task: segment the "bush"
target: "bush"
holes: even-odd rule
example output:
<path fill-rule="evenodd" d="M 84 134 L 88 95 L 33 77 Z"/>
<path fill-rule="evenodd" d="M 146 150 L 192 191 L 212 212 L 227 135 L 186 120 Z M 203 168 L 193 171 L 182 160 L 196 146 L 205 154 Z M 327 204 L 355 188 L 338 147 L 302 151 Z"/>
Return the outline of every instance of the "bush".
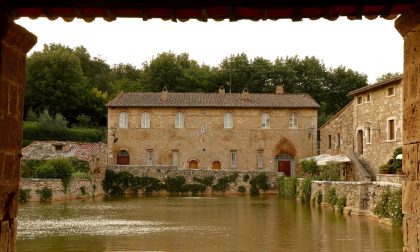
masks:
<path fill-rule="evenodd" d="M 303 160 L 299 162 L 300 166 L 305 174 L 308 174 L 313 177 L 319 173 L 319 168 L 315 160 L 314 159 L 310 159 L 308 160 Z"/>
<path fill-rule="evenodd" d="M 245 186 L 241 186 L 243 185 L 239 186 L 238 187 L 237 191 L 240 193 L 246 193 L 246 189 Z"/>
<path fill-rule="evenodd" d="M 237 172 L 231 175 L 222 177 L 218 179 L 217 180 L 216 184 L 212 186 L 212 190 L 216 192 L 221 192 L 223 193 L 230 189 L 230 184 L 236 181 L 237 177 L 238 177 L 238 173 Z"/>
<path fill-rule="evenodd" d="M 327 201 L 331 207 L 334 207 L 335 206 L 337 202 L 337 198 L 336 191 L 335 187 L 332 187 L 328 189 L 327 194 Z"/>
<path fill-rule="evenodd" d="M 87 193 L 86 191 L 86 187 L 84 186 L 82 186 L 78 189 L 80 189 L 81 195 L 86 195 Z"/>
<path fill-rule="evenodd" d="M 384 164 L 379 167 L 379 172 L 382 174 L 387 174 L 391 173 L 391 169 L 392 165 L 388 164 Z"/>
<path fill-rule="evenodd" d="M 258 196 L 259 194 L 259 190 L 256 184 L 254 183 L 252 183 L 250 189 L 250 195 L 253 196 Z"/>
<path fill-rule="evenodd" d="M 318 190 L 315 195 L 314 197 L 314 201 L 319 205 L 321 205 L 323 199 L 323 195 L 321 190 Z"/>
<path fill-rule="evenodd" d="M 192 177 L 194 181 L 199 183 L 207 187 L 212 186 L 214 180 L 214 176 L 207 176 L 203 178 Z"/>
<path fill-rule="evenodd" d="M 78 126 L 81 127 L 85 127 L 85 128 L 89 126 L 89 124 L 91 121 L 91 117 L 84 114 L 81 114 L 77 116 L 76 119 L 78 122 Z"/>
<path fill-rule="evenodd" d="M 91 180 L 92 176 L 90 174 L 78 171 L 79 172 L 74 172 L 72 175 L 72 180 L 84 179 Z"/>
<path fill-rule="evenodd" d="M 245 176 L 244 174 L 242 178 L 244 182 L 248 182 L 248 181 L 250 178 L 251 177 L 247 174 L 245 174 Z"/>
<path fill-rule="evenodd" d="M 37 176 L 37 171 L 36 173 L 37 167 L 38 167 L 45 163 L 45 161 L 35 160 L 27 160 L 23 162 L 22 161 L 21 176 L 23 178 L 36 178 Z"/>
<path fill-rule="evenodd" d="M 388 205 L 388 215 L 390 216 L 392 223 L 395 227 L 401 228 L 402 226 L 403 217 L 402 208 L 402 192 L 403 191 L 399 190 L 391 193 L 389 198 Z"/>
<path fill-rule="evenodd" d="M 295 177 L 286 177 L 282 176 L 277 180 L 279 196 L 283 198 L 290 199 L 296 199 L 297 195 L 297 178 Z"/>
<path fill-rule="evenodd" d="M 74 171 L 73 167 L 69 159 L 63 158 L 60 158 L 56 159 L 51 159 L 47 161 L 45 165 L 48 166 L 53 167 L 55 174 L 56 177 L 51 177 L 54 178 L 60 178 L 64 189 L 64 193 L 67 193 L 67 190 L 70 184 L 72 178 L 72 174 Z"/>
<path fill-rule="evenodd" d="M 35 191 L 40 195 L 40 201 L 42 202 L 51 201 L 52 199 L 52 189 L 49 188 L 45 186 L 40 190 Z"/>
<path fill-rule="evenodd" d="M 176 176 L 178 177 L 169 177 L 165 179 L 166 189 L 170 194 L 178 194 L 182 192 L 185 192 L 187 188 L 185 188 L 186 184 L 186 180 L 185 177 L 181 176 Z"/>
<path fill-rule="evenodd" d="M 311 194 L 311 184 L 312 180 L 310 178 L 305 178 L 301 184 L 300 189 L 300 199 L 302 203 L 308 203 L 310 202 Z"/>
<path fill-rule="evenodd" d="M 320 170 L 318 179 L 324 181 L 338 181 L 340 180 L 340 176 L 341 168 L 339 163 L 335 162 L 327 162 L 327 164 L 323 167 Z"/>
<path fill-rule="evenodd" d="M 337 200 L 336 202 L 337 210 L 341 213 L 342 213 L 347 201 L 346 196 L 340 196 Z"/>
<path fill-rule="evenodd" d="M 89 173 L 90 171 L 89 163 L 87 161 L 75 159 L 76 158 L 69 158 L 70 161 L 73 167 L 75 172 Z"/>
<path fill-rule="evenodd" d="M 25 118 L 26 121 L 37 121 L 38 119 L 38 115 L 33 111 L 32 107 L 30 107 L 27 112 Z"/>
<path fill-rule="evenodd" d="M 58 178 L 58 176 L 55 167 L 54 167 L 50 165 L 45 163 L 46 164 L 44 164 L 40 166 L 36 169 L 36 177 L 39 178 Z"/>
<path fill-rule="evenodd" d="M 21 189 L 20 187 L 19 191 L 19 195 L 18 199 L 19 203 L 24 203 L 28 202 L 29 198 L 30 200 L 30 195 L 31 189 Z"/>
<path fill-rule="evenodd" d="M 396 173 L 396 171 L 401 170 L 402 166 L 402 160 L 400 159 L 396 159 L 396 156 L 400 154 L 402 154 L 402 147 L 400 146 L 394 150 L 393 157 L 393 162 L 390 173 Z"/>

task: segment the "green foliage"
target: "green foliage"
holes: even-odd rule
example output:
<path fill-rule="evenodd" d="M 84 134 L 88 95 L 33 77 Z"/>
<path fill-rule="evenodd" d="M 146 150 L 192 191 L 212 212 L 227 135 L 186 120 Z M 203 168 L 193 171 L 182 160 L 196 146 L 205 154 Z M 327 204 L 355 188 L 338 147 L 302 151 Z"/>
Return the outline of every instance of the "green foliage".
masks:
<path fill-rule="evenodd" d="M 327 164 L 325 166 L 321 167 L 319 174 L 318 179 L 324 181 L 338 181 L 340 180 L 340 176 L 341 168 L 339 163 L 335 162 L 327 162 Z"/>
<path fill-rule="evenodd" d="M 240 193 L 246 193 L 246 189 L 245 186 L 241 186 L 243 185 L 239 186 L 238 187 L 237 191 Z"/>
<path fill-rule="evenodd" d="M 311 184 L 312 180 L 309 178 L 307 178 L 303 180 L 300 186 L 300 199 L 302 203 L 309 203 L 311 198 Z"/>
<path fill-rule="evenodd" d="M 315 160 L 314 159 L 310 159 L 308 160 L 301 160 L 299 164 L 305 174 L 307 174 L 312 177 L 318 174 L 319 172 L 319 168 Z"/>
<path fill-rule="evenodd" d="M 391 169 L 391 173 L 395 173 L 397 171 L 402 169 L 402 160 L 400 159 L 396 159 L 396 156 L 400 154 L 402 154 L 402 146 L 398 147 L 394 150 L 392 158 L 393 158 L 393 161 Z"/>
<path fill-rule="evenodd" d="M 290 199 L 296 199 L 297 195 L 297 178 L 295 177 L 287 177 L 281 176 L 283 177 L 278 178 L 277 185 L 278 183 L 278 188 L 279 196 L 283 198 Z"/>
<path fill-rule="evenodd" d="M 340 213 L 342 213 L 345 206 L 346 206 L 347 200 L 346 196 L 341 196 L 337 199 L 336 203 L 337 209 Z"/>
<path fill-rule="evenodd" d="M 36 174 L 37 178 L 54 178 L 54 179 L 58 178 L 58 175 L 55 168 L 51 165 L 44 163 L 46 164 L 43 164 L 36 169 Z"/>
<path fill-rule="evenodd" d="M 80 189 L 81 195 L 83 195 L 83 196 L 87 194 L 86 189 L 86 187 L 84 186 L 82 186 L 78 189 Z"/>
<path fill-rule="evenodd" d="M 22 161 L 21 176 L 23 178 L 34 178 L 36 177 L 36 173 L 37 167 L 38 167 L 46 162 L 45 161 L 35 160 L 27 160 L 23 162 Z"/>
<path fill-rule="evenodd" d="M 244 174 L 242 178 L 244 182 L 248 182 L 248 181 L 250 178 L 251 177 L 247 174 L 245 174 L 245 176 Z"/>
<path fill-rule="evenodd" d="M 78 123 L 78 126 L 82 128 L 86 128 L 89 127 L 90 121 L 91 121 L 91 117 L 84 114 L 79 114 L 81 115 L 77 115 L 76 119 Z"/>
<path fill-rule="evenodd" d="M 204 186 L 208 187 L 212 185 L 215 178 L 214 176 L 207 176 L 203 178 L 192 177 L 194 181 L 204 185 Z"/>
<path fill-rule="evenodd" d="M 321 205 L 323 199 L 323 195 L 321 190 L 318 190 L 315 195 L 314 200 L 318 205 Z"/>
<path fill-rule="evenodd" d="M 377 203 L 374 209 L 374 214 L 382 218 L 391 218 L 392 223 L 396 227 L 401 228 L 402 224 L 403 217 L 402 208 L 402 191 L 400 190 L 394 191 L 392 192 L 388 189 L 382 193 L 380 200 Z"/>
<path fill-rule="evenodd" d="M 379 167 L 379 172 L 382 174 L 387 174 L 391 173 L 392 165 L 388 164 L 384 164 Z"/>
<path fill-rule="evenodd" d="M 34 112 L 32 108 L 30 107 L 26 113 L 25 120 L 28 121 L 38 121 L 38 115 Z"/>
<path fill-rule="evenodd" d="M 334 187 L 332 187 L 328 189 L 327 194 L 327 201 L 330 206 L 333 207 L 336 205 L 337 201 L 336 188 Z"/>
<path fill-rule="evenodd" d="M 259 194 L 259 189 L 256 184 L 257 183 L 252 183 L 250 189 L 250 195 L 253 196 L 258 196 Z"/>
<path fill-rule="evenodd" d="M 45 186 L 40 190 L 35 191 L 40 195 L 40 201 L 42 202 L 51 201 L 52 199 L 52 189 L 49 188 Z"/>
<path fill-rule="evenodd" d="M 72 174 L 72 180 L 76 180 L 83 179 L 91 180 L 92 178 L 92 176 L 88 173 L 77 171 Z"/>
<path fill-rule="evenodd" d="M 223 193 L 230 189 L 231 183 L 235 182 L 238 176 L 238 173 L 234 173 L 234 174 L 227 176 L 222 177 L 218 179 L 217 180 L 216 185 L 215 183 L 212 187 L 212 190 L 215 192 L 221 192 Z"/>
<path fill-rule="evenodd" d="M 382 82 L 388 81 L 395 78 L 403 76 L 402 75 L 402 74 L 398 72 L 394 73 L 393 73 L 387 72 L 389 73 L 386 73 L 378 77 L 376 80 L 377 83 Z"/>
<path fill-rule="evenodd" d="M 79 160 L 75 158 L 69 158 L 69 159 L 71 163 L 74 168 L 74 171 L 77 172 L 85 173 L 89 173 L 90 171 L 89 163 L 88 162 L 83 160 Z"/>
<path fill-rule="evenodd" d="M 19 195 L 18 199 L 19 203 L 27 203 L 29 201 L 30 197 L 30 195 L 31 189 L 24 189 L 20 188 L 19 191 Z"/>
<path fill-rule="evenodd" d="M 251 196 L 257 196 L 259 195 L 259 191 L 260 189 L 264 191 L 266 191 L 270 189 L 270 184 L 267 176 L 265 172 L 262 172 L 257 175 L 257 176 L 252 178 L 249 183 L 250 183 L 251 187 L 250 190 Z"/>
<path fill-rule="evenodd" d="M 165 179 L 166 189 L 170 194 L 178 194 L 187 191 L 186 181 L 185 177 L 181 176 L 178 176 L 174 177 L 168 177 Z"/>

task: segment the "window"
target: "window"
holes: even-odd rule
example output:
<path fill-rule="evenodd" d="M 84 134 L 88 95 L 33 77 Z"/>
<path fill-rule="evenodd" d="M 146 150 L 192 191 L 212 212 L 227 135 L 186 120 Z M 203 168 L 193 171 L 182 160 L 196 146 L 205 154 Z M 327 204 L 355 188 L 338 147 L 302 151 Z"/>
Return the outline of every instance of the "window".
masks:
<path fill-rule="evenodd" d="M 119 128 L 127 128 L 128 126 L 128 114 L 125 112 L 121 112 L 119 116 Z"/>
<path fill-rule="evenodd" d="M 328 135 L 328 148 L 331 149 L 332 147 L 332 140 L 331 135 Z"/>
<path fill-rule="evenodd" d="M 257 150 L 257 167 L 258 169 L 262 169 L 264 164 L 263 156 L 264 152 L 263 150 L 259 150 L 258 152 Z"/>
<path fill-rule="evenodd" d="M 366 137 L 366 143 L 371 143 L 371 128 L 369 127 L 367 127 L 366 132 L 367 136 Z"/>
<path fill-rule="evenodd" d="M 357 105 L 358 105 L 362 104 L 363 100 L 363 98 L 364 97 L 361 96 L 357 97 Z"/>
<path fill-rule="evenodd" d="M 369 94 L 371 93 L 367 94 L 366 98 L 366 102 L 369 103 L 371 100 L 371 94 Z"/>
<path fill-rule="evenodd" d="M 289 119 L 289 128 L 298 128 L 298 119 L 295 113 L 292 113 Z"/>
<path fill-rule="evenodd" d="M 175 116 L 175 128 L 184 128 L 184 117 L 183 113 L 179 112 L 177 112 Z"/>
<path fill-rule="evenodd" d="M 149 113 L 145 112 L 143 112 L 141 116 L 141 128 L 150 128 L 150 117 Z"/>
<path fill-rule="evenodd" d="M 391 96 L 395 95 L 395 91 L 394 87 L 389 87 L 387 90 L 387 96 Z"/>
<path fill-rule="evenodd" d="M 146 165 L 153 165 L 153 149 L 148 149 L 146 153 Z"/>
<path fill-rule="evenodd" d="M 233 120 L 232 113 L 225 113 L 224 118 L 224 128 L 233 128 Z"/>
<path fill-rule="evenodd" d="M 270 118 L 268 113 L 263 113 L 262 116 L 262 122 L 261 127 L 264 128 L 270 128 Z"/>
<path fill-rule="evenodd" d="M 172 150 L 172 166 L 178 167 L 179 161 L 179 151 L 177 150 Z"/>
<path fill-rule="evenodd" d="M 231 168 L 237 168 L 237 151 L 235 150 L 231 150 L 230 153 L 231 164 Z"/>
<path fill-rule="evenodd" d="M 387 140 L 390 141 L 396 140 L 395 139 L 395 119 L 388 119 L 388 136 Z"/>

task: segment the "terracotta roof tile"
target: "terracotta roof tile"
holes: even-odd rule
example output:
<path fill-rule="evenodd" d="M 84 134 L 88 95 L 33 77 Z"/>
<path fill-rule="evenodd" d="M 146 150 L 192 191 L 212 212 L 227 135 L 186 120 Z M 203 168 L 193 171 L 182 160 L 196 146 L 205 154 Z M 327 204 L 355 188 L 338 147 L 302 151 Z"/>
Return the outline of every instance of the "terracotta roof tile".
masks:
<path fill-rule="evenodd" d="M 106 105 L 109 107 L 240 107 L 249 108 L 253 107 L 270 108 L 319 108 L 318 103 L 307 94 L 257 94 L 249 93 L 249 99 L 241 99 L 241 94 L 239 93 L 226 94 L 210 93 L 173 93 L 169 92 L 166 100 L 162 99 L 162 93 L 142 92 L 138 92 L 136 93 L 125 93 L 115 98 Z"/>
<path fill-rule="evenodd" d="M 101 150 L 106 147 L 106 144 L 101 142 L 93 143 L 84 143 L 61 141 L 35 141 L 22 149 L 22 160 L 46 160 L 54 158 L 61 158 L 65 157 L 68 158 L 72 157 L 77 159 L 82 160 L 88 161 Z M 59 145 L 63 146 L 63 150 L 56 151 L 54 146 Z"/>

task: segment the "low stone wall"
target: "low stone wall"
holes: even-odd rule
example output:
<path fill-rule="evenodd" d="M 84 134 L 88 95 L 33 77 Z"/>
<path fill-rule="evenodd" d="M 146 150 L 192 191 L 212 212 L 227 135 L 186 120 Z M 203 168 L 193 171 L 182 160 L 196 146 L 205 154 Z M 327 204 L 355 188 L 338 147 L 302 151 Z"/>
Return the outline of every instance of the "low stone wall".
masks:
<path fill-rule="evenodd" d="M 336 191 L 337 198 L 341 196 L 346 196 L 347 200 L 347 205 L 346 210 L 351 212 L 352 214 L 365 215 L 373 215 L 373 210 L 385 190 L 389 190 L 393 191 L 401 189 L 402 185 L 398 183 L 378 182 L 358 182 L 336 181 L 313 181 L 311 186 L 312 192 L 311 198 L 314 198 L 318 190 L 321 190 L 323 196 L 322 205 L 328 205 L 327 198 L 329 188 L 335 187 Z"/>
<path fill-rule="evenodd" d="M 52 200 L 54 201 L 87 197 L 90 197 L 104 194 L 102 187 L 101 180 L 91 179 L 93 180 L 84 179 L 76 180 L 72 180 L 66 194 L 64 193 L 64 189 L 60 179 L 49 179 L 27 178 L 21 178 L 20 183 L 20 189 L 29 189 L 31 190 L 29 194 L 30 196 L 29 201 L 40 201 L 40 196 L 36 191 L 41 190 L 46 187 L 52 190 Z M 85 195 L 82 194 L 82 187 L 86 188 L 85 189 Z"/>
<path fill-rule="evenodd" d="M 256 170 L 248 171 L 240 170 L 236 171 L 232 170 L 223 170 L 201 169 L 179 169 L 175 167 L 163 166 L 145 166 L 123 165 L 113 165 L 106 168 L 114 171 L 115 172 L 119 172 L 126 171 L 136 176 L 147 176 L 157 178 L 163 182 L 167 177 L 172 177 L 181 176 L 185 177 L 188 183 L 194 183 L 193 177 L 202 178 L 209 176 L 215 176 L 215 181 L 219 178 L 233 174 L 235 172 L 239 174 L 237 181 L 232 185 L 230 190 L 226 193 L 237 193 L 237 188 L 240 186 L 244 186 L 249 193 L 250 186 L 249 181 L 252 177 L 257 176 L 261 172 L 265 172 L 273 189 L 264 193 L 276 193 L 274 191 L 277 187 L 277 178 L 280 176 L 279 173 L 271 171 L 254 171 Z M 243 178 L 247 174 L 251 178 L 247 181 L 244 181 Z"/>
<path fill-rule="evenodd" d="M 387 174 L 380 174 L 376 175 L 376 181 L 381 182 L 386 182 L 393 183 L 402 184 L 405 179 L 405 175 Z"/>

